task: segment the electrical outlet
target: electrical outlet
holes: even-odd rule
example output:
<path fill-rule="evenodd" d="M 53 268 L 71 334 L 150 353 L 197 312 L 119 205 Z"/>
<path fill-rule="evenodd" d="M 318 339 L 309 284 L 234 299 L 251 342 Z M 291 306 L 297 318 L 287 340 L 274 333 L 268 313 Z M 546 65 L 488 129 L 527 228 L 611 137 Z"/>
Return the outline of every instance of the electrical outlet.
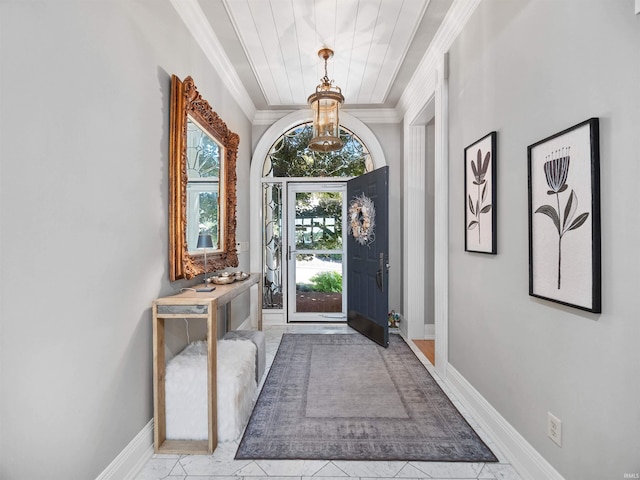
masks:
<path fill-rule="evenodd" d="M 548 437 L 553 441 L 559 446 L 562 447 L 562 423 L 560 419 L 559 419 L 549 412 L 548 411 L 547 433 Z"/>

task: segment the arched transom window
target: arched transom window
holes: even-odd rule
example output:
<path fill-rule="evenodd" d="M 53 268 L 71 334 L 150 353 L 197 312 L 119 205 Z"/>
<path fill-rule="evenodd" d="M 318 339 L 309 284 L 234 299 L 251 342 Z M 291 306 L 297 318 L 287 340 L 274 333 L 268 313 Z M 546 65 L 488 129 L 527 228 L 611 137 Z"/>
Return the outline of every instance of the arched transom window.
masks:
<path fill-rule="evenodd" d="M 374 169 L 374 165 L 369 151 L 362 141 L 351 131 L 341 126 L 340 135 L 345 145 L 341 150 L 334 152 L 315 152 L 307 147 L 312 135 L 312 124 L 309 122 L 293 127 L 278 138 L 271 147 L 264 161 L 262 175 L 262 212 L 263 226 L 262 237 L 264 286 L 263 307 L 267 309 L 283 309 L 282 272 L 282 252 L 284 227 L 283 222 L 283 198 L 289 181 L 298 178 L 319 178 L 324 182 L 331 181 L 331 177 L 341 181 L 347 178 L 359 176 Z M 317 211 L 316 217 L 324 219 L 328 216 Z"/>
<path fill-rule="evenodd" d="M 369 151 L 359 138 L 352 132 L 341 126 L 340 136 L 344 143 L 343 149 L 335 152 L 316 152 L 308 148 L 308 143 L 312 136 L 312 123 L 304 123 L 293 128 L 284 134 L 274 142 L 265 160 L 263 170 L 263 177 L 355 177 L 374 169 Z"/>

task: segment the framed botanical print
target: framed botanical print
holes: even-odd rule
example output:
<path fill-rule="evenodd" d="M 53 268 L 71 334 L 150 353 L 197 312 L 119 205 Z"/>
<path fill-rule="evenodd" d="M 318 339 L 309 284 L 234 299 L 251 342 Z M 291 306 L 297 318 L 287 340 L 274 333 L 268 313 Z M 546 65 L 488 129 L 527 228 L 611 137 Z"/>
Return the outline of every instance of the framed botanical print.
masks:
<path fill-rule="evenodd" d="M 488 134 L 464 149 L 465 206 L 465 251 L 492 254 L 497 254 L 497 229 L 496 188 L 496 141 L 497 135 L 495 131 Z"/>
<path fill-rule="evenodd" d="M 529 237 L 529 295 L 592 312 L 601 313 L 600 189 L 599 168 L 599 118 L 592 118 L 533 144 L 528 147 Z"/>

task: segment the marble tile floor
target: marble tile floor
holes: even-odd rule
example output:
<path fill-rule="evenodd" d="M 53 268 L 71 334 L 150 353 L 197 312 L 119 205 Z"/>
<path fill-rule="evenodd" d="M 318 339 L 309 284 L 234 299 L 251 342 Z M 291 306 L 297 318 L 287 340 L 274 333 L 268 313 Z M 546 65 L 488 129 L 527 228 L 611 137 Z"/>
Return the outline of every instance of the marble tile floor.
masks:
<path fill-rule="evenodd" d="M 146 463 L 135 478 L 139 480 L 238 480 L 242 479 L 253 480 L 306 480 L 314 478 L 318 480 L 375 479 L 425 479 L 456 480 L 467 479 L 490 480 L 522 480 L 493 442 L 440 380 L 433 367 L 412 342 L 407 341 L 411 348 L 447 394 L 458 409 L 499 459 L 499 463 L 427 462 L 410 462 L 394 461 L 386 462 L 307 460 L 233 460 L 239 441 L 220 443 L 213 455 L 168 455 L 156 454 Z M 356 333 L 344 324 L 309 325 L 294 324 L 285 326 L 265 326 L 267 367 L 262 383 L 277 351 L 283 333 L 315 333 L 319 334 Z"/>

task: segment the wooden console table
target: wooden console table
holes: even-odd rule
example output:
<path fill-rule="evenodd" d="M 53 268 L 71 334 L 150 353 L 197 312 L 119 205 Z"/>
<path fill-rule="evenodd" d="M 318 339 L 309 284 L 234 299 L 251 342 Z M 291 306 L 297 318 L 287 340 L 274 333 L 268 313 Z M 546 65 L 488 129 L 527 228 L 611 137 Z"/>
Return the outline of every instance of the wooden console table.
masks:
<path fill-rule="evenodd" d="M 153 303 L 153 362 L 154 376 L 153 380 L 154 396 L 154 448 L 156 453 L 177 454 L 212 454 L 217 445 L 217 387 L 216 383 L 217 335 L 217 315 L 218 307 L 227 306 L 227 313 L 230 313 L 229 306 L 232 299 L 247 291 L 254 285 L 258 285 L 258 329 L 262 331 L 262 283 L 260 274 L 252 273 L 248 279 L 227 285 L 215 285 L 216 289 L 211 292 L 198 292 L 186 290 L 178 294 L 157 299 Z M 165 319 L 203 318 L 207 320 L 207 339 L 208 343 L 207 354 L 208 413 L 208 440 L 166 440 L 165 372 Z M 199 288 L 204 285 L 200 285 L 193 288 Z"/>

